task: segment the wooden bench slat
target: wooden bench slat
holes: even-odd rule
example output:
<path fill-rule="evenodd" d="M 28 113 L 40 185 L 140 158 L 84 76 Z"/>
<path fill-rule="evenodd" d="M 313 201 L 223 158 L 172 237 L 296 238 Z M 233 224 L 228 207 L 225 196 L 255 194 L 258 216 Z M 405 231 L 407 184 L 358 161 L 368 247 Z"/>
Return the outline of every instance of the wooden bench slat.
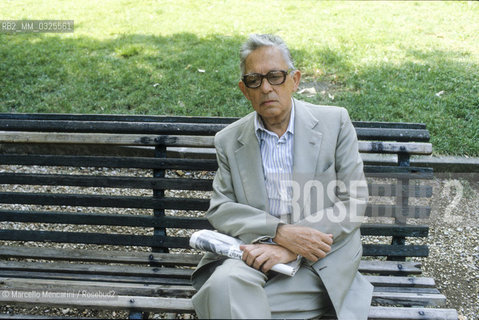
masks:
<path fill-rule="evenodd" d="M 394 236 L 417 237 L 427 237 L 429 228 L 427 225 L 405 225 L 393 224 L 389 225 L 385 224 L 361 224 L 361 234 L 364 235 L 389 236 Z"/>
<path fill-rule="evenodd" d="M 124 128 L 118 130 L 116 123 L 100 123 L 103 130 L 90 130 L 96 123 L 86 123 L 82 126 L 89 130 L 78 130 L 85 133 L 78 133 L 76 124 L 63 123 L 59 125 L 52 121 L 53 125 L 48 126 L 48 120 L 38 123 L 34 123 L 31 132 L 19 131 L 0 131 L 0 143 L 30 143 L 80 144 L 135 145 L 147 146 L 152 145 L 159 145 L 187 147 L 214 147 L 212 135 L 222 126 L 195 124 L 197 125 L 179 124 L 134 124 L 128 127 L 128 123 L 123 123 Z M 432 153 L 432 143 L 407 142 L 409 138 L 404 141 L 401 136 L 401 142 L 369 141 L 358 141 L 359 152 L 374 153 L 391 153 L 406 152 L 412 154 L 427 155 Z M 389 129 L 381 134 L 391 135 L 390 131 L 399 130 L 406 131 L 401 135 L 406 136 L 413 130 Z M 356 131 L 373 130 L 375 135 L 379 135 L 376 129 L 366 129 L 360 128 Z M 105 133 L 104 132 L 124 131 L 123 135 Z M 37 131 L 34 127 L 41 127 L 45 126 L 45 130 Z M 211 136 L 198 136 L 189 134 L 208 134 Z M 175 135 L 175 132 L 182 132 L 182 135 Z M 26 129 L 19 125 L 19 130 Z M 369 140 L 375 140 L 370 137 L 365 136 Z"/>
<path fill-rule="evenodd" d="M 98 308 L 98 307 L 116 310 L 123 309 L 134 309 L 149 312 L 157 312 L 168 311 L 188 313 L 193 311 L 193 307 L 190 299 L 180 298 L 147 297 L 139 296 L 128 296 L 114 295 L 110 296 L 106 295 L 102 298 L 78 295 L 74 299 L 74 293 L 65 292 L 62 299 L 62 292 L 51 292 L 50 293 L 19 291 L 16 292 L 16 297 L 6 297 L 13 294 L 11 292 L 2 290 L 0 296 L 0 302 L 7 302 L 17 304 L 22 304 L 26 303 L 30 304 L 55 306 L 60 307 L 65 307 Z M 443 303 L 443 295 L 425 295 L 421 296 L 408 294 L 405 294 L 397 297 L 387 297 L 385 294 L 383 299 L 396 299 L 401 304 L 405 301 L 412 301 L 412 303 L 422 303 L 431 305 L 435 305 Z M 375 296 L 373 299 L 382 299 Z"/>
<path fill-rule="evenodd" d="M 384 287 L 388 286 L 395 287 L 410 287 L 431 288 L 435 288 L 435 282 L 433 278 L 423 277 L 414 277 L 392 276 L 377 276 L 365 275 L 366 278 L 372 285 Z"/>
<path fill-rule="evenodd" d="M 32 262 L 22 261 L 0 261 L 0 270 L 19 271 L 26 271 L 35 270 L 41 272 L 73 273 L 78 274 L 92 274 L 107 275 L 130 276 L 161 277 L 167 277 L 189 279 L 193 271 L 192 269 L 160 267 L 135 266 L 117 265 L 84 264 L 56 262 L 54 263 Z"/>
<path fill-rule="evenodd" d="M 422 167 L 389 166 L 369 165 L 364 165 L 364 172 L 367 177 L 388 178 L 413 179 L 433 179 L 433 172 L 432 168 Z"/>
<path fill-rule="evenodd" d="M 388 319 L 405 320 L 457 320 L 458 316 L 457 311 L 453 309 L 439 309 L 416 307 L 407 308 L 407 307 L 394 307 L 372 306 L 370 310 L 368 319 L 373 320 L 388 320 Z"/>
<path fill-rule="evenodd" d="M 0 277 L 0 289 L 30 290 L 40 288 L 47 290 L 58 291 L 65 291 L 72 290 L 76 291 L 85 290 L 90 290 L 113 291 L 119 295 L 130 295 L 159 296 L 166 295 L 174 297 L 190 297 L 195 293 L 195 289 L 189 285 L 156 284 L 150 283 L 146 285 L 142 283 L 112 282 L 100 282 L 80 280 L 43 279 L 23 278 L 14 277 L 9 278 L 5 277 Z M 380 277 L 376 276 L 376 280 L 383 278 L 385 279 L 376 282 L 372 276 L 365 276 L 375 287 L 378 292 L 390 289 L 394 290 L 409 289 L 413 292 L 420 293 L 422 289 L 434 290 L 434 294 L 439 292 L 434 287 L 434 280 L 431 278 L 417 278 L 414 285 L 411 286 L 411 282 L 406 280 L 412 277 Z M 383 286 L 388 284 L 388 287 Z"/>
<path fill-rule="evenodd" d="M 55 194 L 33 193 L 9 192 L 0 192 L 0 203 L 9 204 L 51 205 L 63 205 L 89 207 L 135 208 L 142 209 L 168 209 L 185 210 L 206 211 L 209 206 L 209 199 L 177 198 L 163 198 L 132 196 L 106 196 L 87 194 Z M 366 209 L 365 216 L 370 217 L 388 217 L 409 218 L 424 219 L 430 217 L 431 208 L 426 206 L 415 206 L 403 207 L 394 205 L 368 204 Z"/>
<path fill-rule="evenodd" d="M 174 169 L 211 171 L 216 170 L 217 165 L 215 160 L 205 159 L 168 159 L 137 157 L 130 158 L 114 157 L 84 156 L 32 155 L 0 155 L 0 164 L 13 165 L 13 164 L 26 165 L 59 166 L 84 167 L 134 168 L 147 169 Z M 432 179 L 432 168 L 414 167 L 382 166 L 372 165 L 365 165 L 364 168 L 365 175 L 369 177 L 389 178 Z"/>
<path fill-rule="evenodd" d="M 209 191 L 212 187 L 212 179 L 168 178 L 160 178 L 121 176 L 99 176 L 77 175 L 41 174 L 19 173 L 5 173 L 0 173 L 0 183 L 5 184 L 44 185 L 67 186 L 100 187 L 119 188 L 153 189 L 185 190 L 192 190 Z M 369 183 L 368 186 L 370 196 L 384 196 L 395 197 L 398 191 L 407 192 L 409 197 L 432 197 L 432 187 L 423 185 L 403 185 L 399 191 L 397 185 L 393 184 L 387 184 Z"/>
<path fill-rule="evenodd" d="M 358 145 L 360 152 L 367 153 L 393 153 L 406 152 L 412 155 L 428 155 L 432 153 L 432 143 L 424 143 L 412 142 L 406 143 L 375 141 L 359 141 Z"/>
<path fill-rule="evenodd" d="M 122 295 L 131 295 L 156 296 L 165 295 L 179 297 L 190 297 L 195 293 L 195 289 L 189 285 L 169 285 L 151 284 L 147 286 L 143 284 L 131 283 L 103 282 L 63 280 L 16 278 L 0 278 L 0 289 L 6 289 L 29 290 L 41 288 L 47 290 L 60 291 L 73 290 L 77 291 L 84 290 L 90 290 L 95 289 L 105 291 L 113 291 L 117 294 Z M 432 287 L 404 286 L 391 286 L 391 282 L 386 287 L 375 284 L 374 291 L 377 293 L 386 293 L 391 294 L 398 293 L 421 294 L 425 293 L 430 294 L 440 294 L 436 288 Z M 403 277 L 388 277 L 391 278 L 405 278 Z"/>
<path fill-rule="evenodd" d="M 407 257 L 427 257 L 429 253 L 428 245 L 398 245 L 376 244 L 363 244 L 363 256 L 384 256 Z"/>
<path fill-rule="evenodd" d="M 354 127 L 361 128 L 385 128 L 389 129 L 393 128 L 398 129 L 420 129 L 425 130 L 426 128 L 426 124 L 422 123 L 418 123 L 396 122 L 392 122 L 370 121 L 352 121 Z"/>
<path fill-rule="evenodd" d="M 189 248 L 189 238 L 184 237 L 147 236 L 124 234 L 115 234 L 75 232 L 43 231 L 21 230 L 0 230 L 0 240 L 21 241 L 57 242 L 72 243 L 79 243 L 103 245 L 138 246 L 166 247 L 173 248 Z M 428 247 L 424 245 L 400 245 L 378 244 L 363 244 L 363 256 L 384 256 L 407 257 L 424 257 L 428 255 Z"/>
<path fill-rule="evenodd" d="M 416 129 L 388 128 L 360 128 L 355 128 L 357 133 L 358 139 L 363 140 L 397 141 L 404 142 L 412 141 L 421 142 L 427 142 L 431 139 L 428 130 Z"/>
<path fill-rule="evenodd" d="M 36 119 L 13 119 L 15 118 L 4 119 L 0 118 L 0 130 L 19 131 L 56 132 L 60 131 L 69 132 L 104 132 L 127 133 L 143 133 L 184 132 L 187 134 L 213 134 L 232 122 L 232 119 L 224 119 L 216 118 L 216 120 L 198 117 L 194 118 L 178 118 L 172 117 L 149 121 L 137 121 L 140 119 L 129 118 L 111 117 L 110 120 L 102 119 L 98 117 L 86 119 L 67 119 L 65 118 L 55 119 L 52 114 L 52 118 L 43 118 L 41 122 Z M 428 132 L 423 124 L 392 123 L 378 122 L 363 122 L 353 121 L 358 137 L 371 140 L 379 138 L 382 140 L 393 137 L 399 138 L 403 141 L 428 141 L 430 137 Z"/>
<path fill-rule="evenodd" d="M 38 295 L 20 291 L 16 291 L 16 296 L 11 296 L 11 292 L 4 293 L 4 290 L 0 290 L 0 302 L 12 304 L 29 304 L 62 307 L 95 308 L 114 310 L 140 310 L 146 312 L 183 312 L 188 313 L 193 312 L 193 307 L 190 299 L 178 298 L 145 297 L 139 296 L 116 296 L 100 298 L 78 295 L 75 298 L 75 293 L 65 293 L 64 298 L 61 298 L 61 293 L 43 294 L 40 291 Z"/>
<path fill-rule="evenodd" d="M 158 296 L 165 296 L 185 298 L 190 298 L 196 291 L 193 287 L 187 284 L 182 285 L 178 284 L 155 284 L 151 283 L 147 285 L 142 283 L 112 282 L 86 281 L 78 280 L 42 279 L 20 278 L 10 278 L 0 277 L 0 290 L 4 290 L 8 289 L 15 290 L 38 290 L 39 288 L 50 291 L 59 292 L 76 291 L 74 292 L 89 291 L 114 292 L 118 295 Z"/>
<path fill-rule="evenodd" d="M 154 235 L 148 236 L 142 235 L 120 234 L 113 234 L 86 232 L 70 232 L 48 231 L 16 230 L 0 230 L 0 240 L 19 241 L 53 242 L 64 243 L 78 243 L 104 245 L 131 246 L 141 246 L 163 248 L 189 248 L 189 238 L 183 237 L 167 237 L 159 235 Z"/>
<path fill-rule="evenodd" d="M 365 164 L 377 164 L 384 165 L 388 163 L 391 164 L 397 164 L 397 154 L 407 153 L 410 155 L 430 155 L 432 152 L 432 145 L 428 143 L 404 142 L 392 142 L 370 141 L 359 141 L 359 148 L 360 154 Z M 169 157 L 184 158 L 215 158 L 215 148 L 199 148 L 177 147 L 167 147 L 167 153 Z M 369 156 L 367 156 L 372 154 L 381 155 L 390 157 L 376 158 Z"/>
<path fill-rule="evenodd" d="M 120 226 L 143 227 L 151 228 L 155 227 L 170 228 L 201 229 L 212 229 L 211 224 L 204 218 L 173 216 L 134 215 L 126 215 L 126 214 L 115 216 L 112 220 L 112 214 L 78 213 L 30 211 L 29 212 L 0 210 L 0 221 L 23 222 L 31 222 L 48 223 L 82 225 L 101 225 Z"/>
<path fill-rule="evenodd" d="M 437 288 L 425 287 L 427 288 L 421 287 L 403 287 L 385 286 L 387 287 L 379 286 L 375 286 L 374 289 L 375 292 L 396 293 L 407 293 L 420 294 L 424 293 L 427 294 L 440 294 L 440 292 Z"/>
<path fill-rule="evenodd" d="M 134 157 L 154 157 L 154 146 L 104 145 L 86 144 L 35 144 L 15 143 L 17 144 L 0 143 L 0 151 L 4 154 L 19 154 L 23 155 L 28 154 L 37 155 L 41 154 L 48 155 L 82 155 L 111 156 L 117 157 L 121 156 Z M 216 152 L 214 148 L 210 147 L 178 147 L 168 146 L 166 154 L 168 158 L 191 159 L 205 159 L 216 160 Z M 365 164 L 370 165 L 398 165 L 397 156 L 401 152 L 385 154 L 380 152 L 372 154 L 371 153 L 361 152 L 360 154 Z M 382 157 L 374 157 L 374 155 L 382 155 Z"/>
<path fill-rule="evenodd" d="M 432 197 L 432 186 L 426 185 L 402 185 L 399 188 L 397 184 L 374 183 L 368 183 L 369 196 L 392 197 L 397 196 L 398 192 L 404 192 L 410 197 L 414 197 L 418 198 L 421 197 L 425 197 L 429 198 Z"/>
<path fill-rule="evenodd" d="M 105 292 L 112 291 L 119 295 L 130 295 L 153 296 L 158 296 L 165 295 L 173 297 L 181 297 L 190 298 L 196 291 L 191 285 L 172 285 L 150 284 L 146 286 L 143 284 L 132 283 L 102 282 L 63 280 L 16 278 L 0 278 L 0 289 L 27 290 L 34 290 L 39 288 L 50 291 L 64 291 L 73 290 L 77 292 L 85 290 L 92 291 L 93 289 Z M 412 295 L 431 294 L 439 294 L 439 290 L 435 288 L 411 287 L 375 287 L 373 291 L 377 294 L 386 294 L 394 295 L 394 293 L 407 293 Z"/>
<path fill-rule="evenodd" d="M 209 206 L 209 199 L 179 198 L 158 198 L 146 196 L 145 197 L 137 196 L 107 196 L 92 194 L 58 194 L 36 193 L 6 192 L 0 192 L 0 203 L 11 204 L 53 205 L 66 205 L 71 206 L 94 207 L 128 208 L 149 209 L 166 209 L 189 210 L 195 210 L 206 211 Z"/>
<path fill-rule="evenodd" d="M 155 263 L 163 265 L 175 265 L 196 266 L 200 260 L 202 256 L 201 254 L 187 254 L 179 253 L 171 254 L 167 253 L 147 252 L 113 251 L 89 250 L 54 248 L 42 247 L 38 248 L 9 246 L 0 246 L 0 257 L 9 258 L 23 258 L 49 260 L 82 261 L 87 262 L 115 263 L 130 264 L 146 264 Z"/>
<path fill-rule="evenodd" d="M 59 133 L 53 132 L 49 133 L 31 132 L 0 132 L 0 143 L 16 143 L 39 144 L 72 144 L 115 145 L 150 146 L 162 145 L 177 147 L 189 147 L 214 148 L 213 137 L 207 136 L 165 135 L 140 135 L 126 134 L 122 135 L 112 134 L 82 133 Z M 421 143 L 369 141 L 359 141 L 358 146 L 360 152 L 367 153 L 396 153 L 405 152 L 416 155 L 428 155 L 432 153 L 432 145 L 429 143 Z"/>
<path fill-rule="evenodd" d="M 87 250 L 52 248 L 33 248 L 21 247 L 1 246 L 0 255 L 7 258 L 32 258 L 50 260 L 81 261 L 92 262 L 128 263 L 145 264 L 152 262 L 168 265 L 182 265 L 195 266 L 199 261 L 202 255 L 196 254 L 172 254 L 141 252 L 110 251 Z M 359 270 L 364 273 L 391 274 L 421 274 L 421 263 L 410 261 L 390 261 L 368 260 L 361 260 Z"/>
<path fill-rule="evenodd" d="M 403 207 L 395 205 L 373 204 L 368 203 L 365 213 L 365 216 L 370 217 L 390 217 L 407 218 L 424 219 L 429 218 L 432 209 L 428 206 L 413 206 Z"/>
<path fill-rule="evenodd" d="M 0 173 L 0 183 L 5 184 L 47 185 L 62 186 L 102 187 L 107 188 L 123 188 L 146 189 L 160 189 L 183 190 L 190 190 L 209 191 L 212 187 L 212 180 L 208 179 L 188 179 L 166 178 L 134 177 L 128 176 L 124 177 L 120 176 L 98 176 L 76 175 L 40 174 L 4 173 Z"/>
<path fill-rule="evenodd" d="M 0 277 L 15 277 L 37 279 L 49 279 L 55 281 L 59 280 L 82 281 L 105 282 L 128 283 L 138 283 L 144 285 L 184 285 L 182 286 L 190 285 L 190 280 L 184 278 L 162 277 L 129 276 L 122 276 L 107 274 L 89 274 L 67 273 L 42 272 L 38 271 L 18 271 L 0 270 Z"/>
<path fill-rule="evenodd" d="M 39 222 L 44 223 L 90 225 L 104 225 L 121 226 L 144 227 L 182 228 L 189 229 L 212 229 L 211 225 L 205 218 L 185 217 L 168 216 L 158 217 L 142 215 L 122 215 L 112 219 L 110 214 L 100 214 L 57 212 L 45 212 L 33 211 L 29 212 L 0 210 L 0 221 L 21 222 Z M 429 228 L 425 225 L 407 225 L 393 224 L 389 225 L 383 224 L 362 224 L 361 229 L 361 235 L 392 236 L 421 237 L 427 237 Z"/>
<path fill-rule="evenodd" d="M 359 146 L 359 151 L 364 163 L 370 165 L 383 165 L 388 164 L 393 165 L 397 165 L 397 155 L 406 152 L 411 155 L 430 155 L 432 152 L 432 145 L 420 143 L 408 142 L 387 142 L 388 146 L 383 148 L 382 150 L 378 149 L 379 142 L 375 141 L 360 141 Z M 213 159 L 216 157 L 215 148 L 200 148 L 178 147 L 167 147 L 167 153 L 168 157 L 177 158 Z M 368 156 L 372 154 L 381 155 L 390 157 L 376 158 Z"/>
<path fill-rule="evenodd" d="M 47 185 L 66 186 L 100 187 L 119 188 L 156 189 L 189 190 L 194 190 L 207 191 L 211 190 L 212 184 L 212 179 L 166 178 L 134 177 L 128 176 L 99 176 L 77 175 L 41 174 L 18 173 L 0 173 L 0 183 L 5 184 Z M 370 196 L 388 196 L 393 197 L 397 195 L 398 189 L 396 184 L 385 184 L 369 183 Z M 409 197 L 432 197 L 432 187 L 423 185 L 403 185 L 400 191 L 407 192 Z"/>
<path fill-rule="evenodd" d="M 393 293 L 387 292 L 373 292 L 373 299 L 376 303 L 383 304 L 410 306 L 430 306 L 435 307 L 444 305 L 446 301 L 446 297 L 442 294 L 414 293 L 405 293 L 397 292 Z"/>
<path fill-rule="evenodd" d="M 240 119 L 236 117 L 217 117 L 195 116 L 181 116 L 159 115 L 141 115 L 105 114 L 77 114 L 55 113 L 0 113 L 0 119 L 19 120 L 50 120 L 61 121 L 65 120 L 70 121 L 106 121 L 135 122 L 151 122 L 174 123 L 223 123 L 228 124 Z M 404 123 L 404 125 L 408 127 L 412 125 L 415 128 L 422 124 L 410 123 Z M 387 126 L 388 122 L 378 122 L 379 126 L 383 123 Z M 365 122 L 365 124 L 373 124 L 376 122 Z M 396 123 L 400 125 L 403 123 Z"/>
<path fill-rule="evenodd" d="M 15 120 L 53 120 L 57 122 L 61 120 L 65 121 L 84 121 L 88 122 L 95 121 L 102 121 L 133 122 L 188 123 L 216 123 L 229 124 L 239 119 L 236 117 L 219 117 L 197 116 L 181 116 L 159 115 L 140 115 L 102 114 L 79 114 L 51 113 L 47 114 L 43 113 L 0 113 L 0 119 Z M 355 127 L 374 128 L 391 128 L 414 129 L 426 129 L 426 125 L 422 123 L 394 122 L 368 121 L 351 121 Z"/>
<path fill-rule="evenodd" d="M 57 292 L 68 291 L 72 291 L 79 292 L 84 290 L 89 291 L 114 292 L 118 295 L 160 296 L 165 296 L 186 298 L 190 298 L 196 291 L 191 285 L 182 285 L 154 284 L 130 283 L 81 281 L 53 279 L 6 278 L 4 277 L 0 279 L 0 290 L 4 290 L 8 289 L 15 290 L 37 290 L 39 289 Z M 434 288 L 412 287 L 375 287 L 375 293 L 393 291 L 405 293 L 407 289 L 411 294 L 431 293 L 438 294 L 438 290 Z"/>
<path fill-rule="evenodd" d="M 9 132 L 0 132 L 0 143 L 30 143 L 34 144 L 38 143 L 43 144 L 51 143 L 68 144 L 95 144 L 120 145 L 157 146 L 155 145 L 176 146 L 199 147 L 214 147 L 213 137 L 209 136 L 166 135 L 144 135 L 124 134 L 120 135 L 116 134 L 79 133 L 35 132 L 18 132 L 13 131 Z"/>
<path fill-rule="evenodd" d="M 138 157 L 127 158 L 123 157 L 83 156 L 47 155 L 14 155 L 0 154 L 0 164 L 13 165 L 13 164 L 24 165 L 62 166 L 81 167 L 99 167 L 122 168 L 164 169 L 217 170 L 217 165 L 216 160 L 208 159 L 179 159 L 175 158 L 169 159 Z M 400 178 L 423 179 L 430 179 L 434 176 L 431 168 L 417 167 L 382 166 L 374 165 L 365 165 L 364 169 L 366 176 L 384 178 Z"/>
<path fill-rule="evenodd" d="M 0 130 L 38 132 L 54 132 L 87 133 L 111 133 L 134 134 L 173 134 L 179 132 L 188 135 L 212 135 L 224 128 L 227 124 L 207 123 L 189 123 L 167 122 L 150 122 L 110 121 L 75 121 L 65 120 L 61 121 L 55 120 L 6 120 L 2 119 L 0 122 Z"/>
<path fill-rule="evenodd" d="M 94 292 L 93 289 L 106 293 L 109 292 L 119 295 L 156 296 L 166 295 L 172 297 L 190 298 L 196 291 L 191 285 L 161 285 L 153 284 L 146 286 L 141 284 L 129 283 L 125 283 L 121 284 L 108 282 L 102 283 L 87 281 L 55 280 L 45 280 L 30 282 L 28 278 L 14 279 L 14 281 L 8 278 L 0 281 L 0 290 L 10 289 L 13 290 L 20 290 L 62 292 L 74 292 L 78 293 L 83 291 Z M 391 287 L 374 287 L 373 300 L 385 303 L 382 299 L 389 299 L 393 300 L 408 299 L 408 301 L 415 301 L 412 303 L 423 304 L 434 303 L 439 304 L 443 303 L 443 296 L 439 294 L 439 290 L 431 288 Z M 401 302 L 395 302 L 389 304 L 401 304 Z"/>
<path fill-rule="evenodd" d="M 194 254 L 173 254 L 129 252 L 103 251 L 51 248 L 28 248 L 3 246 L 0 251 L 0 256 L 11 258 L 31 258 L 51 260 L 81 261 L 92 262 L 127 263 L 147 264 L 153 262 L 168 265 L 182 265 L 195 266 L 199 261 L 202 255 Z M 371 273 L 390 274 L 394 273 L 417 274 L 421 274 L 420 263 L 416 262 L 403 262 L 368 260 L 362 260 L 360 266 L 360 272 Z"/>
<path fill-rule="evenodd" d="M 72 249 L 50 248 L 34 248 L 3 246 L 0 249 L 0 256 L 7 258 L 23 258 L 53 260 L 96 262 L 134 264 L 143 264 L 156 263 L 164 265 L 177 265 L 196 266 L 202 255 L 198 254 L 174 254 L 139 252 L 85 250 Z M 371 260 L 363 260 L 360 264 L 360 271 L 366 273 L 393 274 L 399 273 L 410 274 L 421 274 L 420 268 L 421 264 L 417 262 L 402 262 Z M 420 278 L 413 277 L 403 278 L 399 277 L 369 276 L 375 282 L 380 283 L 384 286 L 388 282 L 398 285 L 397 281 L 401 281 L 403 285 L 407 284 L 415 285 Z M 426 285 L 422 282 L 416 285 Z"/>
<path fill-rule="evenodd" d="M 123 157 L 142 157 L 155 158 L 155 146 L 137 146 L 119 145 L 97 144 L 44 144 L 10 143 L 0 143 L 0 153 L 12 155 L 30 155 L 34 156 L 39 155 L 53 155 L 100 156 Z M 176 153 L 170 150 L 172 149 L 201 150 L 212 149 L 210 148 L 183 148 L 167 147 L 167 156 L 170 158 L 180 158 L 199 159 L 200 157 L 206 159 L 215 160 L 215 155 L 205 155 L 193 157 L 184 156 L 176 152 L 177 156 L 171 156 Z"/>
<path fill-rule="evenodd" d="M 386 275 L 392 275 L 390 274 L 398 275 L 402 275 L 421 274 L 422 272 L 420 268 L 422 263 L 414 261 L 389 261 L 367 260 L 361 260 L 360 264 L 359 269 L 362 273 L 370 273 Z"/>
<path fill-rule="evenodd" d="M 21 241 L 55 242 L 92 244 L 103 245 L 140 246 L 179 248 L 189 248 L 189 238 L 185 237 L 168 237 L 152 235 L 153 236 L 146 236 L 126 234 L 112 234 L 85 232 L 36 231 L 28 230 L 0 230 L 0 240 Z M 408 257 L 424 257 L 428 255 L 428 247 L 425 245 L 397 245 L 375 244 L 363 244 L 363 256 L 385 256 Z"/>
<path fill-rule="evenodd" d="M 136 157 L 128 158 L 122 157 L 88 156 L 46 155 L 20 155 L 0 154 L 0 164 L 11 165 L 28 165 L 51 166 L 86 167 L 132 168 L 147 169 L 172 169 L 207 170 L 212 171 L 217 169 L 217 165 L 216 160 L 204 159 L 164 159 L 158 158 Z"/>
<path fill-rule="evenodd" d="M 124 215 L 116 216 L 113 220 L 111 214 L 80 213 L 58 212 L 28 211 L 30 212 L 0 210 L 0 221 L 21 222 L 33 222 L 63 224 L 90 225 L 104 225 L 121 226 L 144 227 L 180 228 L 191 229 L 212 229 L 210 223 L 204 218 L 188 217 L 166 216 L 132 215 Z M 422 237 L 427 237 L 429 227 L 426 225 L 378 224 L 361 224 L 361 235 L 391 236 Z"/>

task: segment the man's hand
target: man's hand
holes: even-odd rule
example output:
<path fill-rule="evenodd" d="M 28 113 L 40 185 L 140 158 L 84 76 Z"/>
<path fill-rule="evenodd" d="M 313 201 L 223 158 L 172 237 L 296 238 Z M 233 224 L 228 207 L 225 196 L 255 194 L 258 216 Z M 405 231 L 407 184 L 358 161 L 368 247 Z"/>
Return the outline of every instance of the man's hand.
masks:
<path fill-rule="evenodd" d="M 270 244 L 251 244 L 247 245 L 241 245 L 240 248 L 243 252 L 242 260 L 246 262 L 250 266 L 265 273 L 269 271 L 275 264 L 282 263 L 287 263 L 293 261 L 297 258 L 297 255 L 285 248 L 278 245 Z"/>
<path fill-rule="evenodd" d="M 331 250 L 331 246 L 333 242 L 332 234 L 326 234 L 315 229 L 307 227 L 284 224 L 279 226 L 278 225 L 276 236 L 273 241 L 282 246 L 288 249 L 295 254 L 300 255 L 313 262 L 325 257 L 327 253 Z"/>

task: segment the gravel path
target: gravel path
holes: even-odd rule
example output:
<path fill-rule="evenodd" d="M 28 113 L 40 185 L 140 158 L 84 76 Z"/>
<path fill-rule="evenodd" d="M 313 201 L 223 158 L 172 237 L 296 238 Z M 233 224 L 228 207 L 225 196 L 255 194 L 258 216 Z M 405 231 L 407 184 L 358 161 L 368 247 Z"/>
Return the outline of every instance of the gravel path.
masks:
<path fill-rule="evenodd" d="M 437 286 L 447 298 L 447 307 L 454 308 L 458 310 L 460 320 L 466 319 L 475 320 L 479 319 L 479 180 L 475 179 L 462 180 L 450 179 L 438 179 L 434 180 L 433 214 L 430 220 L 430 229 L 428 241 L 430 252 L 428 258 L 423 259 L 424 275 L 433 277 L 436 281 Z"/>

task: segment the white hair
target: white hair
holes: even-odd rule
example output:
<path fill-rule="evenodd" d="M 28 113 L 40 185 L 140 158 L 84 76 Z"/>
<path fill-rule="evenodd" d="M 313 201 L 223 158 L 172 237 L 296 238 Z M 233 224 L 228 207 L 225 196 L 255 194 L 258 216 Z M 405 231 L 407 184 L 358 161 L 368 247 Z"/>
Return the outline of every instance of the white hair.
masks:
<path fill-rule="evenodd" d="M 270 46 L 278 48 L 282 54 L 287 64 L 289 69 L 295 69 L 292 57 L 290 51 L 287 46 L 285 42 L 278 36 L 270 34 L 251 34 L 248 39 L 242 46 L 240 50 L 240 65 L 241 71 L 244 76 L 246 69 L 245 62 L 247 57 L 255 50 L 262 47 L 266 46 Z"/>

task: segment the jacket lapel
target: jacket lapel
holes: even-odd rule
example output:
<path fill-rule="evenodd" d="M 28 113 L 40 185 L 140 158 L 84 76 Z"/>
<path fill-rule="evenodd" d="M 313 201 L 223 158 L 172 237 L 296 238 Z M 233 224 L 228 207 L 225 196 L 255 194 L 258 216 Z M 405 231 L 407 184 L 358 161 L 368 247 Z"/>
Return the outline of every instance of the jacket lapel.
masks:
<path fill-rule="evenodd" d="M 299 184 L 299 197 L 298 202 L 300 205 L 301 211 L 299 214 L 303 213 L 304 208 L 303 204 L 307 203 L 310 196 L 310 192 L 304 192 L 304 186 L 306 182 L 314 178 L 317 167 L 322 138 L 322 134 L 320 131 L 319 120 L 315 118 L 303 104 L 301 101 L 295 100 L 295 114 L 293 167 L 293 180 Z M 296 211 L 293 215 L 293 219 L 298 218 Z"/>
<path fill-rule="evenodd" d="M 254 117 L 251 116 L 245 129 L 239 137 L 238 140 L 242 146 L 235 151 L 235 154 L 247 202 L 251 205 L 261 210 L 268 211 L 269 209 L 265 184 L 259 144 L 254 129 Z"/>
<path fill-rule="evenodd" d="M 321 144 L 322 134 L 318 127 L 319 120 L 315 118 L 303 104 L 301 101 L 295 100 L 295 106 L 296 110 L 295 117 L 294 150 L 294 155 L 293 174 L 298 173 L 314 173 L 316 170 L 318 157 Z"/>

